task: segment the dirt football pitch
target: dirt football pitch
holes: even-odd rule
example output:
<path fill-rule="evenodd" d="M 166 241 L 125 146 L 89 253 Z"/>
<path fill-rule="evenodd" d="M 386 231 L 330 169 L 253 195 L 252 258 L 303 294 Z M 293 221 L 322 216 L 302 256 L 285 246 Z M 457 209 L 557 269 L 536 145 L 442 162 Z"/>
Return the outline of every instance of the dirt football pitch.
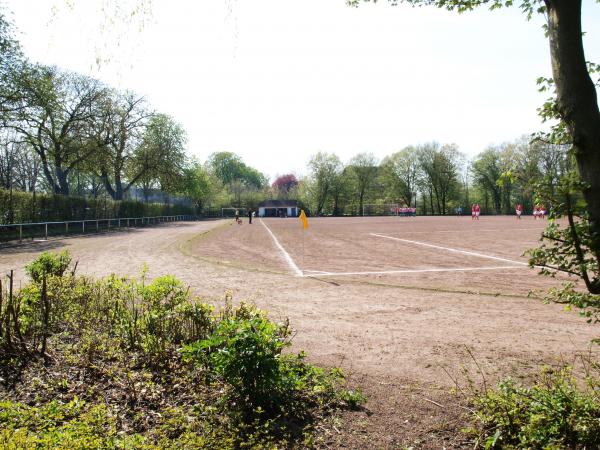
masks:
<path fill-rule="evenodd" d="M 151 277 L 166 274 L 176 275 L 207 301 L 220 303 L 226 291 L 231 290 L 236 301 L 248 300 L 267 310 L 274 319 L 288 317 L 296 332 L 292 351 L 306 350 L 312 362 L 326 366 L 339 366 L 351 375 L 351 383 L 364 391 L 369 399 L 364 410 L 339 416 L 339 433 L 323 436 L 327 448 L 455 448 L 469 445 L 459 430 L 466 424 L 464 403 L 450 391 L 463 381 L 465 370 L 478 382 L 485 376 L 487 383 L 508 375 L 525 378 L 539 370 L 540 366 L 575 360 L 577 355 L 588 350 L 597 330 L 574 312 L 565 312 L 560 305 L 547 305 L 527 294 L 558 285 L 559 281 L 537 275 L 537 270 L 529 268 L 522 252 L 539 244 L 539 238 L 546 222 L 528 217 L 483 217 L 477 222 L 468 217 L 393 217 L 309 218 L 309 230 L 303 230 L 299 219 L 258 219 L 238 225 L 231 220 L 170 223 L 155 227 L 0 247 L 0 274 L 15 268 L 17 280 L 25 280 L 23 266 L 44 250 L 68 250 L 78 262 L 78 272 L 100 277 L 113 273 L 137 275 L 146 263 Z"/>

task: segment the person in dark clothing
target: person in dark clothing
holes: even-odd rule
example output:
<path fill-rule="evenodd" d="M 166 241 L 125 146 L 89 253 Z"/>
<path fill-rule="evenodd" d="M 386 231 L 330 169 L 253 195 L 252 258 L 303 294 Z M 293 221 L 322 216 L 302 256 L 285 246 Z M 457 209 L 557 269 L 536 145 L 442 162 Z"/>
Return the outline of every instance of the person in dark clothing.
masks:
<path fill-rule="evenodd" d="M 252 224 L 253 211 L 254 210 L 250 209 L 248 211 L 249 224 Z"/>

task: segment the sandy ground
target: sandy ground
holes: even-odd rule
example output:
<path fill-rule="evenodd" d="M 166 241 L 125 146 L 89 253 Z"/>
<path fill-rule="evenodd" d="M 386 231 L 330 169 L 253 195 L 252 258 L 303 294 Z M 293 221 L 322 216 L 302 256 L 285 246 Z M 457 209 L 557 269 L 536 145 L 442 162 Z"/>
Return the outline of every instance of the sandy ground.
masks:
<path fill-rule="evenodd" d="M 585 351 L 598 330 L 574 313 L 565 313 L 559 305 L 547 305 L 526 296 L 531 289 L 541 289 L 557 282 L 536 275 L 536 271 L 524 266 L 523 250 L 536 246 L 544 224 L 528 218 L 517 222 L 514 217 L 485 217 L 476 224 L 468 218 L 335 218 L 310 219 L 310 228 L 304 233 L 296 219 L 272 219 L 239 226 L 227 221 L 173 223 L 144 229 L 0 247 L 0 274 L 15 268 L 17 279 L 24 280 L 23 266 L 44 250 L 69 250 L 79 263 L 79 272 L 101 277 L 112 273 L 136 275 L 146 263 L 151 277 L 172 273 L 191 286 L 198 295 L 218 303 L 227 289 L 232 291 L 236 300 L 250 300 L 270 311 L 272 318 L 288 317 L 296 331 L 294 350 L 305 349 L 314 363 L 343 367 L 370 397 L 365 412 L 347 416 L 346 432 L 328 439 L 338 446 L 386 448 L 412 444 L 418 448 L 456 447 L 464 444 L 455 431 L 460 427 L 459 408 L 448 392 L 463 367 L 475 371 L 470 350 L 490 381 L 507 374 L 531 373 L 543 364 L 551 364 L 561 359 L 571 360 L 578 352 Z M 296 276 L 266 228 L 268 227 L 304 276 Z"/>

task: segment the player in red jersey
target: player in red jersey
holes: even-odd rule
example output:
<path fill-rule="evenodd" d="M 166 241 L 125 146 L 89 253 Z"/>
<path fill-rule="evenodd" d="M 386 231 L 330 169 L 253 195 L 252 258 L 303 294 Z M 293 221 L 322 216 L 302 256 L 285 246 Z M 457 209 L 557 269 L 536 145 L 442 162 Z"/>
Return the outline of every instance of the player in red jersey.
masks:
<path fill-rule="evenodd" d="M 516 210 L 515 208 L 516 213 L 516 217 L 519 221 L 521 218 L 521 217 L 523 210 L 523 205 L 519 203 L 519 204 L 516 205 Z"/>

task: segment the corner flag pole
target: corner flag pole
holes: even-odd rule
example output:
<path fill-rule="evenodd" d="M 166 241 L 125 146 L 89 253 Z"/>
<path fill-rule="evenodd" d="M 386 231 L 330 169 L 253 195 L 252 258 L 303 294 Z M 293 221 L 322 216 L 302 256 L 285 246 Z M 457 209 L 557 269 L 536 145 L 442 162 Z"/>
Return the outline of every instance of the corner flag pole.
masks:
<path fill-rule="evenodd" d="M 305 266 L 305 237 L 304 239 L 305 234 L 304 231 L 309 228 L 308 227 L 308 221 L 305 213 L 303 209 L 302 209 L 300 213 L 299 218 L 302 223 L 303 230 L 302 235 L 303 258 L 303 266 Z"/>

